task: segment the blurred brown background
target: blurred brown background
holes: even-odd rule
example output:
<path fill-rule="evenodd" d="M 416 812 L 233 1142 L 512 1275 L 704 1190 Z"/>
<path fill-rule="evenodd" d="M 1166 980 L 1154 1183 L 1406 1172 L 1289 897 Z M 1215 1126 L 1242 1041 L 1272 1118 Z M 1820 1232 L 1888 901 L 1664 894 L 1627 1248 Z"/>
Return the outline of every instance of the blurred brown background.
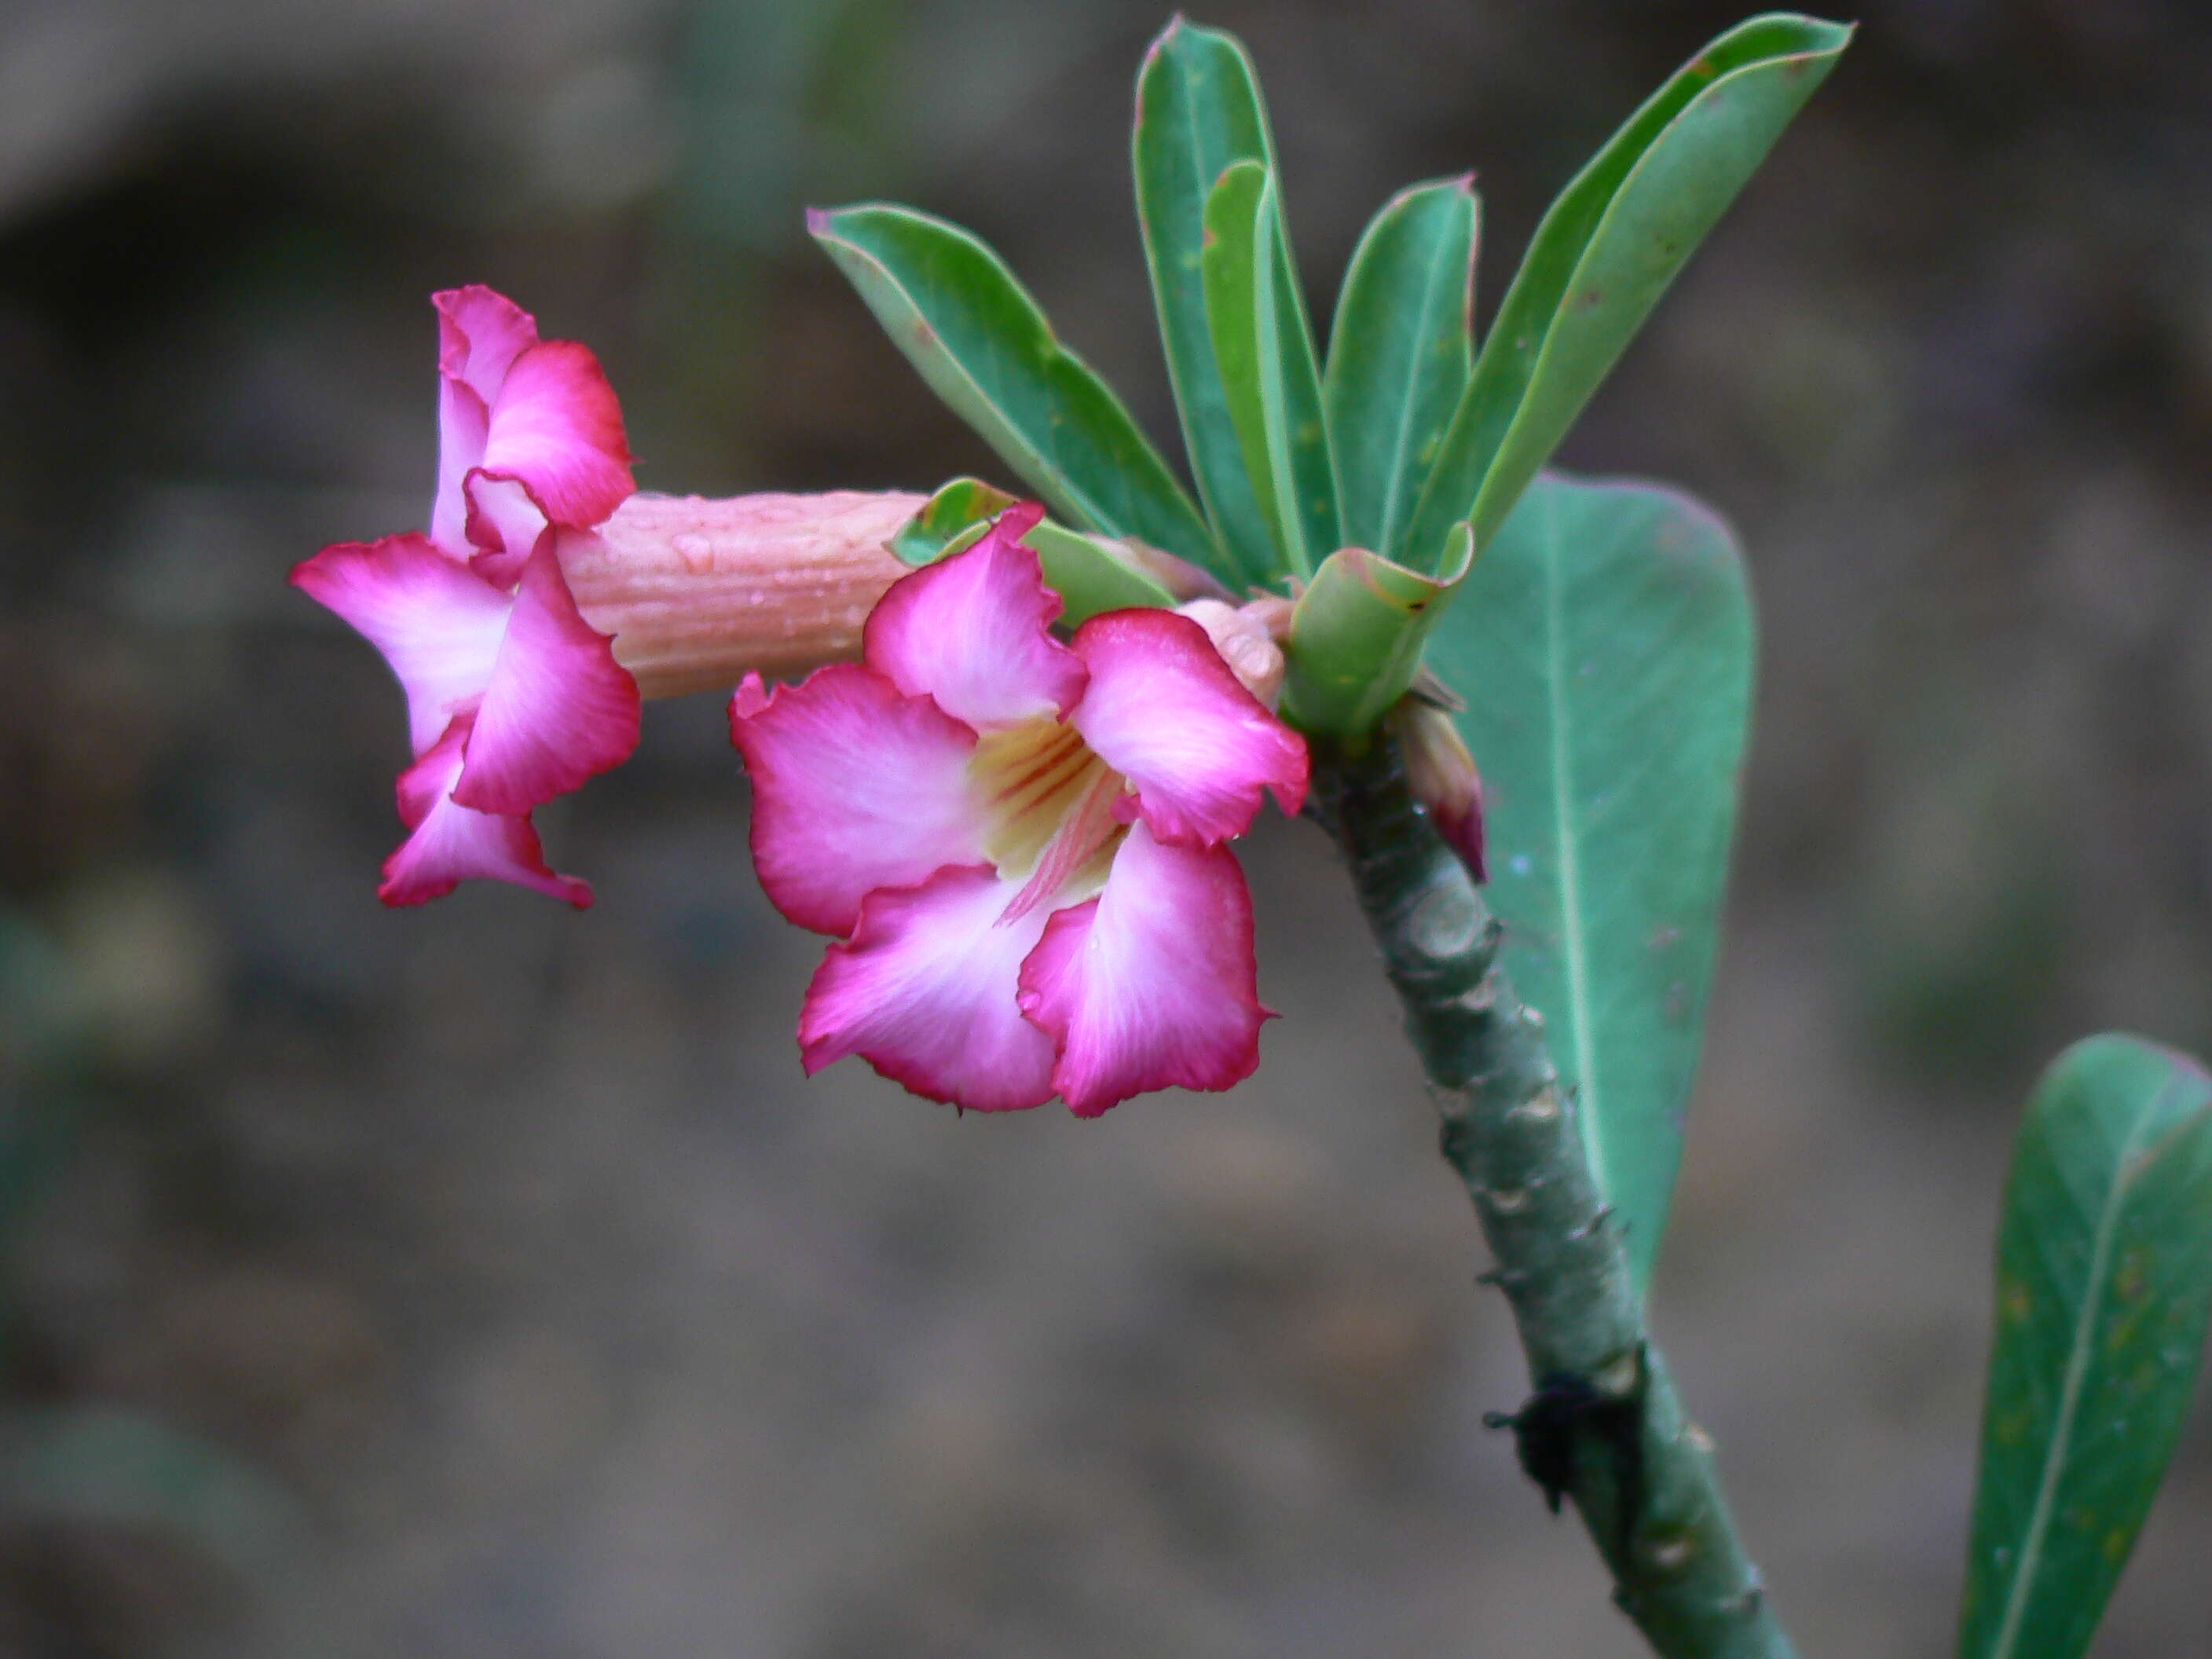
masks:
<path fill-rule="evenodd" d="M 991 461 L 927 396 L 799 227 L 804 202 L 902 197 L 981 230 L 1161 435 L 1172 433 L 1126 174 L 1129 97 L 1157 6 L 738 0 L 17 0 L 0 11 L 0 1652 L 33 1656 L 1622 1656 L 1637 1651 L 1570 1523 L 1550 1522 L 1479 1414 L 1517 1400 L 1520 1364 L 1362 935 L 1317 831 L 1271 820 L 1249 844 L 1272 1025 L 1261 1074 L 1230 1097 L 1149 1097 L 1085 1126 L 1060 1111 L 959 1122 L 848 1066 L 804 1085 L 790 1030 L 815 950 L 763 902 L 742 851 L 745 799 L 713 698 L 652 708 L 637 759 L 542 820 L 554 863 L 597 884 L 590 914 L 481 885 L 415 914 L 376 905 L 404 723 L 380 664 L 282 579 L 321 543 L 419 524 L 433 477 L 434 285 L 490 281 L 605 356 L 651 489 L 929 485 Z M 2043 1059 L 2098 1025 L 2212 1046 L 2212 18 L 2186 0 L 1922 0 L 1869 7 L 1860 42 L 1658 314 L 1565 452 L 1573 465 L 1679 478 L 1730 513 L 1752 550 L 1765 631 L 1759 731 L 1706 1071 L 1655 1316 L 1808 1654 L 1936 1656 L 1949 1650 L 1984 1357 L 1987 1258 L 2011 1115 Z M 1272 94 L 1294 227 L 1322 315 L 1365 214 L 1411 179 L 1479 167 L 1492 304 L 1542 204 L 1635 103 L 1735 10 L 1713 4 L 1290 0 L 1202 14 L 1244 33 Z M 2097 1651 L 2110 1659 L 2212 1651 L 2212 1444 L 2201 1414 Z"/>

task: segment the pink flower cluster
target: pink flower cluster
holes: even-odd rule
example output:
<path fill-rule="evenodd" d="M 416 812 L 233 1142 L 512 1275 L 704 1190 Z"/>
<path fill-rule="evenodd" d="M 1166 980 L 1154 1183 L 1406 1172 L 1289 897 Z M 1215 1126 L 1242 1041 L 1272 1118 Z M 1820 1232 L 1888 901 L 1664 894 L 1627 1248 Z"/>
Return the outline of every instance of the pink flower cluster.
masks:
<path fill-rule="evenodd" d="M 624 760 L 637 743 L 641 701 L 635 683 L 579 612 L 562 568 L 562 549 L 604 522 L 634 490 L 621 415 L 614 393 L 591 351 L 575 342 L 541 340 L 531 315 L 480 285 L 435 295 L 441 327 L 440 465 L 428 532 L 329 546 L 294 569 L 292 582 L 352 625 L 382 653 L 405 690 L 415 763 L 399 775 L 396 794 L 407 838 L 386 862 L 379 895 L 390 905 L 419 904 L 473 877 L 508 880 L 586 907 L 589 886 L 546 866 L 531 811 Z"/>
<path fill-rule="evenodd" d="M 750 676 L 732 702 L 732 732 L 754 781 L 753 853 L 766 893 L 793 923 L 836 937 L 808 992 L 799 1033 L 809 1073 L 853 1054 L 923 1097 L 989 1111 L 1032 1108 L 1059 1094 L 1078 1115 L 1095 1115 L 1134 1094 L 1170 1085 L 1223 1090 L 1253 1072 L 1260 1024 L 1249 894 L 1228 842 L 1249 830 L 1265 792 L 1294 814 L 1308 782 L 1306 746 L 1247 691 L 1196 622 L 1162 609 L 1114 611 L 1083 623 L 1064 644 L 1049 629 L 1061 606 L 1022 538 L 1042 509 L 1012 507 L 974 548 L 900 580 L 868 618 L 861 664 L 835 665 L 772 694 Z"/>
<path fill-rule="evenodd" d="M 1229 842 L 1249 830 L 1266 793 L 1294 814 L 1308 783 L 1304 742 L 1263 707 L 1200 621 L 1162 609 L 1119 610 L 1055 633 L 1061 605 L 1024 538 L 1042 516 L 1033 502 L 1008 508 L 972 549 L 902 576 L 880 544 L 921 502 L 915 496 L 760 497 L 717 503 L 635 497 L 618 404 L 594 357 L 579 343 L 540 339 L 532 317 L 486 288 L 440 293 L 441 459 L 428 531 L 327 547 L 293 571 L 293 583 L 359 630 L 385 657 L 406 692 L 414 760 L 397 782 L 406 838 L 386 862 L 380 894 L 391 905 L 421 903 L 473 877 L 509 881 L 586 906 L 590 889 L 545 864 L 531 812 L 628 757 L 639 737 L 640 685 L 577 605 L 581 592 L 660 693 L 710 683 L 732 659 L 772 665 L 751 617 L 775 609 L 779 641 L 830 645 L 868 604 L 858 662 L 837 661 L 772 693 L 748 672 L 731 705 L 732 735 L 754 781 L 753 850 L 766 893 L 793 922 L 835 938 L 807 994 L 798 1036 L 809 1073 L 854 1054 L 921 1096 L 985 1110 L 1023 1109 L 1059 1096 L 1081 1116 L 1161 1086 L 1224 1090 L 1254 1071 L 1260 1026 L 1250 898 Z M 1221 606 L 1212 624 L 1239 661 L 1281 662 L 1265 631 Z M 788 612 L 791 597 L 812 595 L 820 618 Z"/>

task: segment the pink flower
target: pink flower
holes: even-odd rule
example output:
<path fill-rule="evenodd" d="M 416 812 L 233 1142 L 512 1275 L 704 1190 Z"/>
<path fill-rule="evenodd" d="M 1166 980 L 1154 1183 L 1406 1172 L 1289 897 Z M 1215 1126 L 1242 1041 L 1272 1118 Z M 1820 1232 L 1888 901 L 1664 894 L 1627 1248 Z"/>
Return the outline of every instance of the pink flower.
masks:
<path fill-rule="evenodd" d="M 398 780 L 398 807 L 410 836 L 386 863 L 380 896 L 391 905 L 421 903 L 473 877 L 508 880 L 584 906 L 592 901 L 587 884 L 549 869 L 528 814 L 628 757 L 638 740 L 639 690 L 603 635 L 582 619 L 562 570 L 562 556 L 614 512 L 634 489 L 618 404 L 592 352 L 574 342 L 539 340 L 532 317 L 480 285 L 435 295 L 441 323 L 441 464 L 429 532 L 331 545 L 294 569 L 292 582 L 349 623 L 383 653 L 406 691 L 415 763 Z"/>
<path fill-rule="evenodd" d="M 732 702 L 732 733 L 754 781 L 752 847 L 765 891 L 795 924 L 836 937 L 808 991 L 799 1035 L 809 1073 L 854 1053 L 918 1095 L 983 1110 L 1025 1109 L 1060 1094 L 1078 1115 L 1095 1115 L 1136 1093 L 1166 1086 L 1224 1090 L 1255 1070 L 1260 1024 L 1249 895 L 1227 842 L 1248 830 L 1266 791 L 1295 813 L 1308 781 L 1305 745 L 1242 686 L 1196 623 L 1164 610 L 1122 610 L 1091 618 L 1063 645 L 1048 629 L 1061 608 L 1022 537 L 1042 514 L 1028 504 L 1009 509 L 975 547 L 898 580 L 867 620 L 861 664 L 835 665 L 771 696 L 750 675 Z"/>

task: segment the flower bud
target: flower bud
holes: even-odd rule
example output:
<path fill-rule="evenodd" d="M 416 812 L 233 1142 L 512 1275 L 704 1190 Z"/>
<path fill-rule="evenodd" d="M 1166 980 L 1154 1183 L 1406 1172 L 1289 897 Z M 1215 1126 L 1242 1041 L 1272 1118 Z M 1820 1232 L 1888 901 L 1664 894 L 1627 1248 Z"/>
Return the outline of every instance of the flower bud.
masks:
<path fill-rule="evenodd" d="M 1483 790 L 1477 767 L 1448 708 L 1416 693 L 1401 699 L 1389 720 L 1402 753 L 1409 788 L 1477 884 L 1486 880 Z"/>
<path fill-rule="evenodd" d="M 771 678 L 793 677 L 824 664 L 858 658 L 866 614 L 905 569 L 885 544 L 926 499 L 907 493 L 844 491 L 817 494 L 760 494 L 723 499 L 634 494 L 597 530 L 562 535 L 560 563 L 581 616 L 595 630 L 613 635 L 613 654 L 648 699 L 733 686 L 750 671 Z"/>
<path fill-rule="evenodd" d="M 1285 672 L 1285 658 L 1279 641 L 1282 632 L 1286 630 L 1291 607 L 1287 600 L 1269 596 L 1237 608 L 1214 599 L 1199 599 L 1178 607 L 1178 613 L 1196 622 L 1206 630 L 1215 648 L 1249 691 L 1269 711 L 1276 709 Z"/>

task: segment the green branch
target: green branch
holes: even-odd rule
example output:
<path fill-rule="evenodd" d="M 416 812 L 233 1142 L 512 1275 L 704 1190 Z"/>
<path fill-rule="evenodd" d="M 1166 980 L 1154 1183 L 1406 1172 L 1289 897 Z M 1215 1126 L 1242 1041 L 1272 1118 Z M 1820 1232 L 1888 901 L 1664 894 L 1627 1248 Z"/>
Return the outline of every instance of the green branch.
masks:
<path fill-rule="evenodd" d="M 1790 1659 L 1794 1653 L 1736 1534 L 1717 1480 L 1710 1439 L 1687 1419 L 1659 1352 L 1649 1340 L 1620 1239 L 1590 1168 L 1570 1098 L 1547 1051 L 1540 1014 L 1519 1002 L 1498 963 L 1500 929 L 1458 860 L 1423 817 L 1407 790 L 1395 751 L 1379 743 L 1364 757 L 1317 757 L 1316 809 L 1340 846 L 1441 1114 L 1443 1155 L 1462 1176 L 1498 1265 L 1492 1277 L 1509 1297 L 1538 1394 L 1514 1421 L 1524 1466 L 1553 1498 L 1570 1496 L 1615 1580 L 1617 1602 L 1667 1659 Z"/>

